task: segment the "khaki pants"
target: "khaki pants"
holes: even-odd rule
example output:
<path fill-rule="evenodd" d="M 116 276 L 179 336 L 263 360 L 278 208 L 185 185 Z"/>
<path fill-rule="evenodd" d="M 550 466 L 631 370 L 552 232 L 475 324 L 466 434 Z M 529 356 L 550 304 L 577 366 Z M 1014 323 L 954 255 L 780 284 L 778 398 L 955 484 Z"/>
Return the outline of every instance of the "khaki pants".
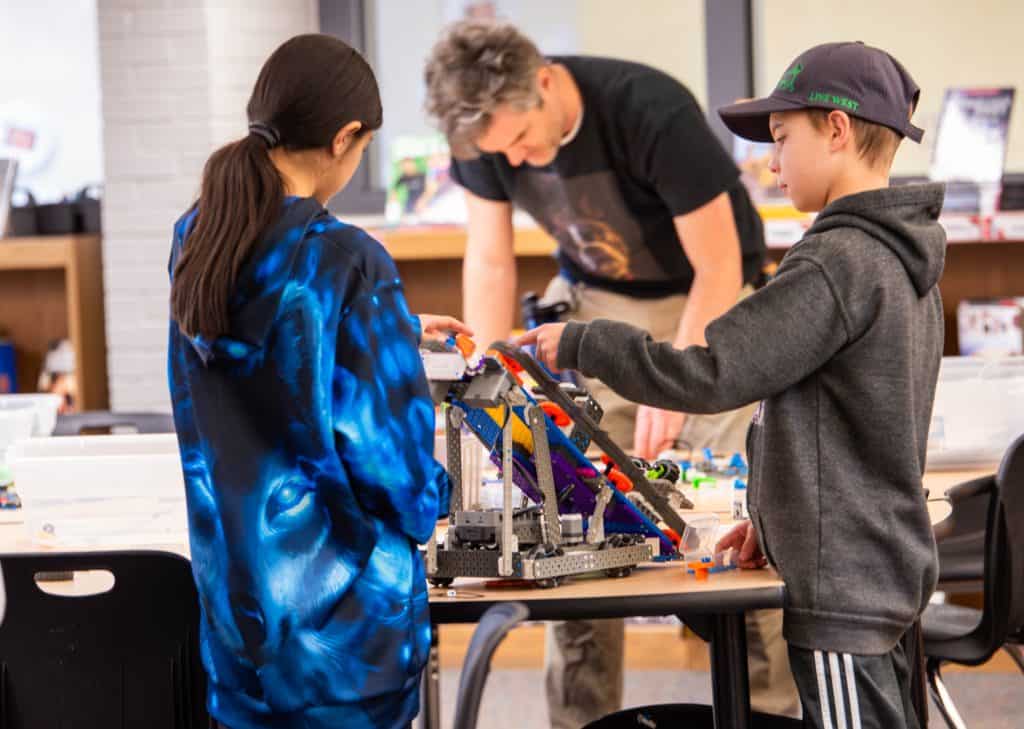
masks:
<path fill-rule="evenodd" d="M 624 627 L 622 619 L 549 623 L 546 638 L 545 681 L 551 729 L 576 729 L 622 707 Z M 748 661 L 752 706 L 757 711 L 794 717 L 800 717 L 799 695 L 790 672 L 787 647 L 782 637 L 782 612 L 777 610 L 747 612 Z M 682 294 L 658 299 L 637 299 L 581 285 L 572 285 L 559 276 L 552 281 L 544 298 L 548 300 L 571 300 L 576 303 L 571 318 L 582 321 L 604 318 L 624 321 L 648 331 L 657 342 L 674 339 L 688 297 Z M 713 415 L 688 415 L 679 439 L 695 449 L 711 447 L 720 452 L 745 452 L 746 433 L 755 405 L 735 411 Z M 589 391 L 604 408 L 603 427 L 627 452 L 631 450 L 637 407 L 595 379 L 585 381 Z M 751 293 L 749 287 L 741 293 L 741 298 Z"/>

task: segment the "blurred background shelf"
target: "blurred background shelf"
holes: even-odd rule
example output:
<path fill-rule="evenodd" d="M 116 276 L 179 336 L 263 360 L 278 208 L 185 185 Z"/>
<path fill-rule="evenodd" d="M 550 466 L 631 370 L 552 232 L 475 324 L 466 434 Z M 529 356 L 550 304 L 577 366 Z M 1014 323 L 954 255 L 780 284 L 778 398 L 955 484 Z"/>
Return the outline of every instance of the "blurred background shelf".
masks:
<path fill-rule="evenodd" d="M 107 409 L 108 396 L 101 237 L 94 235 L 64 236 L 9 238 L 0 240 L 0 330 L 5 330 L 16 346 L 18 386 L 21 392 L 33 392 L 48 348 L 54 340 L 68 338 L 74 350 L 76 363 L 76 403 L 80 409 Z"/>
<path fill-rule="evenodd" d="M 463 316 L 461 278 L 466 235 L 464 229 L 456 226 L 418 226 L 412 227 L 370 229 L 370 233 L 384 244 L 395 260 L 404 284 L 411 311 Z M 946 267 L 940 283 L 946 324 L 945 355 L 959 354 L 956 307 L 963 299 L 982 299 L 1020 296 L 1024 273 L 1024 240 L 954 239 L 947 246 Z M 515 245 L 517 261 L 517 297 L 528 291 L 544 292 L 548 282 L 558 272 L 554 241 L 542 230 L 535 228 L 516 228 Z M 768 260 L 778 263 L 791 245 L 769 245 Z"/>

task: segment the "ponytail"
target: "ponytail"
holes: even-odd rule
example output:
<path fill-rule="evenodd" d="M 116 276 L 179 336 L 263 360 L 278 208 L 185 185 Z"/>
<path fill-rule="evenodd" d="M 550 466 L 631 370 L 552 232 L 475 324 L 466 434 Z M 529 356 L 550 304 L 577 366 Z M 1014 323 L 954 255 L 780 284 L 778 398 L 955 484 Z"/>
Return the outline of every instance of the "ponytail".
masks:
<path fill-rule="evenodd" d="M 379 91 L 372 69 L 356 51 L 340 40 L 320 33 L 293 37 L 278 47 L 262 67 L 246 109 L 250 135 L 217 150 L 205 164 L 195 224 L 175 264 L 171 294 L 171 315 L 183 334 L 192 337 L 199 335 L 210 341 L 230 331 L 229 306 L 239 272 L 253 248 L 280 217 L 285 195 L 284 183 L 268 152 L 279 147 L 288 153 L 306 150 L 330 150 L 335 135 L 349 122 L 359 121 L 363 131 L 377 130 L 383 123 Z"/>
<path fill-rule="evenodd" d="M 279 217 L 284 198 L 284 185 L 280 175 L 270 159 L 267 141 L 258 133 L 250 133 L 247 137 L 218 149 L 207 161 L 203 174 L 196 223 L 175 265 L 171 293 L 171 316 L 186 336 L 200 335 L 210 341 L 229 330 L 229 303 L 238 274 L 253 247 Z"/>

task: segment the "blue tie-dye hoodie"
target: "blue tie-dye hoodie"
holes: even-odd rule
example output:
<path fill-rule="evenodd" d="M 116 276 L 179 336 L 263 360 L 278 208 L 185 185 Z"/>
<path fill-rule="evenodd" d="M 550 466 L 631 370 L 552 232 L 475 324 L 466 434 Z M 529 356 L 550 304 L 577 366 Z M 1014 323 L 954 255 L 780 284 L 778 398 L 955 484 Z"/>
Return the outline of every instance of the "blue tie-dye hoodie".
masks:
<path fill-rule="evenodd" d="M 426 582 L 416 545 L 426 541 L 448 498 L 448 477 L 433 457 L 434 412 L 418 353 L 419 321 L 408 313 L 394 263 L 378 242 L 359 229 L 335 220 L 312 198 L 286 198 L 280 219 L 243 265 L 232 297 L 230 332 L 214 341 L 185 337 L 172 320 L 169 337 L 169 379 L 186 486 L 192 562 L 202 606 L 202 655 L 209 677 L 209 707 L 213 716 L 231 729 L 406 726 L 418 709 L 417 684 L 430 644 Z M 175 224 L 171 271 L 195 221 L 194 208 Z"/>

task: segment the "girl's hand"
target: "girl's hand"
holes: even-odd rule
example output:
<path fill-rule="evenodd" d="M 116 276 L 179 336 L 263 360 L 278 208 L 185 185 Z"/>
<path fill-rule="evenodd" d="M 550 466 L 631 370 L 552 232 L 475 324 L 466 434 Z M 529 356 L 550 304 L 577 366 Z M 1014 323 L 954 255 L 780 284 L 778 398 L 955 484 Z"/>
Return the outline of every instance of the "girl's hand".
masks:
<path fill-rule="evenodd" d="M 420 314 L 419 318 L 423 337 L 433 339 L 444 340 L 451 334 L 462 334 L 469 337 L 473 335 L 472 330 L 459 320 L 453 317 L 444 315 Z"/>

